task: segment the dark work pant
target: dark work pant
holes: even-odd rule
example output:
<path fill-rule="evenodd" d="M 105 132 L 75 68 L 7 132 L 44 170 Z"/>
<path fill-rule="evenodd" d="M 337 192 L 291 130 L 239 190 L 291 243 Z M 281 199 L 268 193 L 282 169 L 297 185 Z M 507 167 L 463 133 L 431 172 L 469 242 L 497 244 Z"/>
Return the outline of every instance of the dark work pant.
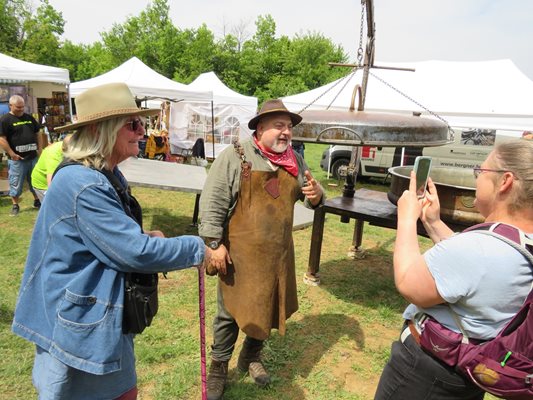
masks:
<path fill-rule="evenodd" d="M 396 341 L 392 344 L 391 356 L 383 371 L 376 391 L 375 400 L 483 400 L 484 392 L 453 369 L 440 362 L 424 352 L 410 334 L 404 342 Z"/>
<path fill-rule="evenodd" d="M 239 333 L 239 328 L 234 318 L 229 314 L 225 308 L 223 301 L 220 285 L 217 285 L 217 313 L 214 319 L 213 326 L 213 337 L 212 352 L 211 354 L 212 358 L 218 361 L 229 361 L 234 350 Z M 261 345 L 262 341 L 247 336 L 245 340 L 252 347 Z"/>

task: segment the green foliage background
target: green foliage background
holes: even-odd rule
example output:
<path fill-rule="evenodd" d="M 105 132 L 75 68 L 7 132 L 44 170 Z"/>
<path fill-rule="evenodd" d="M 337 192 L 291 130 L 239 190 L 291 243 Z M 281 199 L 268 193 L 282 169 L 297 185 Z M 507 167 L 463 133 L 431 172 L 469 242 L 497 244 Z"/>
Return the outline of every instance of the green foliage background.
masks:
<path fill-rule="evenodd" d="M 291 37 L 276 35 L 276 24 L 271 15 L 258 16 L 255 22 L 255 32 L 249 32 L 250 28 L 244 24 L 226 28 L 223 36 L 218 38 L 204 25 L 194 29 L 183 29 L 173 24 L 169 15 L 170 6 L 168 0 L 154 0 L 138 15 L 128 17 L 125 21 L 115 23 L 110 30 L 100 33 L 101 40 L 88 44 L 77 44 L 61 38 L 65 23 L 61 12 L 54 9 L 47 0 L 39 0 L 37 8 L 33 10 L 31 0 L 0 0 L 0 52 L 30 62 L 67 68 L 72 82 L 94 77 L 112 69 L 135 56 L 164 76 L 188 84 L 203 72 L 214 71 L 227 86 L 242 94 L 257 96 L 260 104 L 266 99 L 290 95 L 318 87 L 339 78 L 347 73 L 346 69 L 329 67 L 327 62 L 347 62 L 348 58 L 343 48 L 317 32 L 309 32 Z"/>

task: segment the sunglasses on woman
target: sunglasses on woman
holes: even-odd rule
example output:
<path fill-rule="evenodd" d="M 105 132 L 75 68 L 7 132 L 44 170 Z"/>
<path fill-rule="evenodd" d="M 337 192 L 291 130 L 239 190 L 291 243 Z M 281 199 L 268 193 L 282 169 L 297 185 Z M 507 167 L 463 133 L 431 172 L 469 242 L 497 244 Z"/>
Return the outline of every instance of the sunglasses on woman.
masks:
<path fill-rule="evenodd" d="M 143 121 L 140 119 L 135 119 L 131 121 L 126 122 L 124 126 L 127 126 L 129 131 L 136 132 L 139 128 L 140 126 L 144 127 L 144 121 Z"/>

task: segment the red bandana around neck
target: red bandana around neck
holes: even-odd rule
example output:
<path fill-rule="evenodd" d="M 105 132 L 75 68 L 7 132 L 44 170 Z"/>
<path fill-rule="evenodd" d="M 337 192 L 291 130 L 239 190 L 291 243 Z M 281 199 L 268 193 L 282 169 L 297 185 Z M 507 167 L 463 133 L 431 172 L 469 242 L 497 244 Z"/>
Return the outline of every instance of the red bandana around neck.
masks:
<path fill-rule="evenodd" d="M 265 157 L 266 157 L 274 164 L 284 168 L 287 172 L 296 177 L 298 174 L 298 166 L 294 152 L 290 144 L 287 148 L 283 153 L 276 153 L 269 150 L 259 143 L 255 134 L 254 133 L 253 138 L 255 143 L 259 148 Z"/>

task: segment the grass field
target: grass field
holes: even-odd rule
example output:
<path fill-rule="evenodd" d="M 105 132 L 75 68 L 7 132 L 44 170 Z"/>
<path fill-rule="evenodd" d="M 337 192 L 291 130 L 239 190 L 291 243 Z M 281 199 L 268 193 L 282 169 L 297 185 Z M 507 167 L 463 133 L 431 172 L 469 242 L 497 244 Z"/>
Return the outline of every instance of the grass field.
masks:
<path fill-rule="evenodd" d="M 363 259 L 354 260 L 348 254 L 355 222 L 343 225 L 336 216 L 328 215 L 325 226 L 321 264 L 322 285 L 318 287 L 305 286 L 300 279 L 307 268 L 311 233 L 311 228 L 296 231 L 294 235 L 300 309 L 288 322 L 287 333 L 283 338 L 274 330 L 264 352 L 267 367 L 273 376 L 273 383 L 266 389 L 257 389 L 248 376 L 240 376 L 236 369 L 236 356 L 231 360 L 229 382 L 225 395 L 225 400 L 260 399 L 283 400 L 306 399 L 372 399 L 383 366 L 388 358 L 391 341 L 397 338 L 402 321 L 401 314 L 406 303 L 395 291 L 392 272 L 392 250 L 395 238 L 395 230 L 365 226 L 363 244 L 367 256 Z M 168 279 L 160 279 L 160 308 L 152 326 L 136 338 L 136 349 L 140 399 L 201 399 L 200 356 L 198 306 L 198 278 L 196 269 L 168 273 Z M 30 399 L 36 396 L 31 381 L 34 346 L 9 332 L 26 254 L 37 212 L 32 207 L 31 195 L 25 192 L 19 217 L 9 217 L 10 198 L 0 196 L 0 348 L 0 380 L 1 384 L 0 399 Z M 143 206 L 146 229 L 160 229 L 168 236 L 198 233 L 190 224 L 195 195 L 161 190 L 134 188 L 134 194 Z M 330 196 L 339 196 L 342 185 L 335 187 L 336 181 L 328 180 L 318 165 L 324 145 L 306 145 L 306 159 L 313 173 L 323 184 Z M 206 276 L 207 344 L 211 343 L 211 323 L 216 307 L 216 278 Z M 379 184 L 369 185 L 374 189 L 387 191 L 387 187 Z M 421 239 L 424 247 L 429 247 L 429 241 Z M 236 351 L 240 351 L 241 336 Z"/>

